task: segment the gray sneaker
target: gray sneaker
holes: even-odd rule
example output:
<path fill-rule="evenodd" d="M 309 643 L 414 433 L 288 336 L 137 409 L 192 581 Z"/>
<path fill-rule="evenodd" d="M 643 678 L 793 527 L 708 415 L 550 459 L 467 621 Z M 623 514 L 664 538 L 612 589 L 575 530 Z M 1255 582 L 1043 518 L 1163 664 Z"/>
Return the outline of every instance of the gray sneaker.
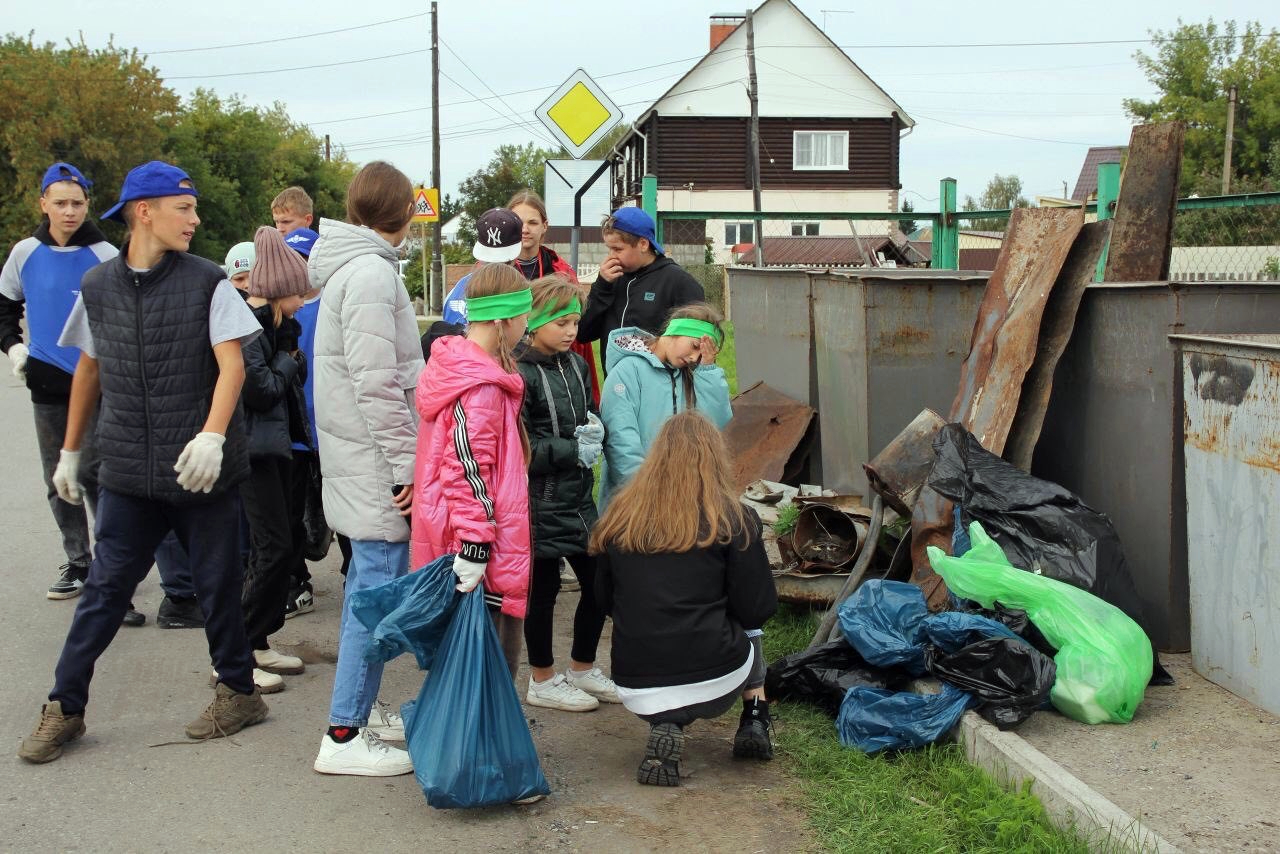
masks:
<path fill-rule="evenodd" d="M 252 694 L 239 694 L 222 682 L 216 686 L 214 699 L 201 715 L 186 727 L 186 733 L 189 738 L 203 740 L 231 735 L 246 727 L 260 722 L 267 717 L 268 708 L 256 687 Z"/>
<path fill-rule="evenodd" d="M 59 579 L 47 590 L 46 597 L 51 600 L 63 600 L 77 597 L 81 593 L 88 575 L 88 567 L 69 564 L 64 564 L 59 569 Z"/>
<path fill-rule="evenodd" d="M 25 761 L 38 764 L 47 763 L 59 758 L 63 750 L 63 745 L 81 736 L 86 731 L 83 714 L 71 715 L 63 715 L 60 701 L 51 701 L 43 706 L 40 721 L 33 733 L 24 739 L 18 752 L 18 756 Z"/>

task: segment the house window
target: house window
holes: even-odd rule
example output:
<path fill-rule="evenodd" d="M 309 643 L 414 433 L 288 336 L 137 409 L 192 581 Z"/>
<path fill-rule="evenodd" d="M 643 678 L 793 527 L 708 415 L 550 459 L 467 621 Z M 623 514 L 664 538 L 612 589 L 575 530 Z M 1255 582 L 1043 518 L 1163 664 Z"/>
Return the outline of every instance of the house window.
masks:
<path fill-rule="evenodd" d="M 794 131 L 793 136 L 793 170 L 848 170 L 848 131 Z"/>
<path fill-rule="evenodd" d="M 819 236 L 819 222 L 801 222 L 791 222 L 791 236 Z"/>
<path fill-rule="evenodd" d="M 725 245 L 731 247 L 739 243 L 755 243 L 755 221 L 746 221 L 744 222 L 725 222 Z"/>

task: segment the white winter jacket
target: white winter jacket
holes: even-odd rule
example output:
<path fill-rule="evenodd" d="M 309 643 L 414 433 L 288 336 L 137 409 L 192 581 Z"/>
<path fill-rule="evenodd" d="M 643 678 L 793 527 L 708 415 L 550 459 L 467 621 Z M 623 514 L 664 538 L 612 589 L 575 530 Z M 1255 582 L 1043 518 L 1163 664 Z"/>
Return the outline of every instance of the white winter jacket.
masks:
<path fill-rule="evenodd" d="M 424 364 L 414 310 L 397 271 L 398 252 L 370 228 L 324 219 L 307 264 L 313 287 L 324 288 L 317 317 L 313 363 L 316 413 L 325 517 L 332 530 L 357 540 L 404 542 L 410 538 L 407 517 L 400 516 L 391 502 L 393 486 L 413 483 L 418 418 L 411 399 Z"/>

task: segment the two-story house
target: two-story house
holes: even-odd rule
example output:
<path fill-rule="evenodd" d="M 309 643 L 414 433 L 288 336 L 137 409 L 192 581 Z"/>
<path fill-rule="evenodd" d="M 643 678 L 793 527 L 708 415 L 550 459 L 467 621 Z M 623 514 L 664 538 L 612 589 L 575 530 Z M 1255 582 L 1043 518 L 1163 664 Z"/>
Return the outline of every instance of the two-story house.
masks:
<path fill-rule="evenodd" d="M 762 211 L 898 211 L 899 144 L 916 122 L 790 0 L 766 0 L 753 13 L 754 48 L 757 73 Z M 711 240 L 718 261 L 729 260 L 734 245 L 755 243 L 762 236 L 752 220 L 732 217 L 731 211 L 752 211 L 752 188 L 749 171 L 750 118 L 746 16 L 721 15 L 711 18 L 710 51 L 641 115 L 618 146 L 612 186 L 614 204 L 637 203 L 645 173 L 658 177 L 658 210 L 725 211 L 724 218 L 667 226 L 667 233 L 701 230 Z M 798 219 L 765 224 L 764 237 L 851 236 L 846 220 Z M 859 234 L 889 233 L 891 220 L 858 224 Z M 691 243 L 694 234 L 678 234 Z"/>

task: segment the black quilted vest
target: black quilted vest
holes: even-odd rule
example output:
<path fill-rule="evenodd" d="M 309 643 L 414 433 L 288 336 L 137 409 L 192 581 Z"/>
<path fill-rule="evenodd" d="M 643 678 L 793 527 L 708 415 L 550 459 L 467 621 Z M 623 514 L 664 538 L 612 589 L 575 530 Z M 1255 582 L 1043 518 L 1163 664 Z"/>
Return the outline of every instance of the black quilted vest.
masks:
<path fill-rule="evenodd" d="M 210 304 L 217 284 L 226 277 L 222 269 L 204 259 L 185 253 L 168 251 L 152 270 L 138 274 L 127 267 L 127 245 L 118 257 L 87 271 L 82 281 L 82 298 L 86 308 L 98 364 L 102 392 L 96 438 L 101 461 L 98 479 L 103 487 L 119 493 L 181 505 L 210 501 L 249 476 L 249 465 L 240 403 L 227 428 L 221 473 L 212 493 L 191 493 L 178 486 L 173 466 L 184 448 L 204 427 L 219 371 L 209 339 Z"/>

